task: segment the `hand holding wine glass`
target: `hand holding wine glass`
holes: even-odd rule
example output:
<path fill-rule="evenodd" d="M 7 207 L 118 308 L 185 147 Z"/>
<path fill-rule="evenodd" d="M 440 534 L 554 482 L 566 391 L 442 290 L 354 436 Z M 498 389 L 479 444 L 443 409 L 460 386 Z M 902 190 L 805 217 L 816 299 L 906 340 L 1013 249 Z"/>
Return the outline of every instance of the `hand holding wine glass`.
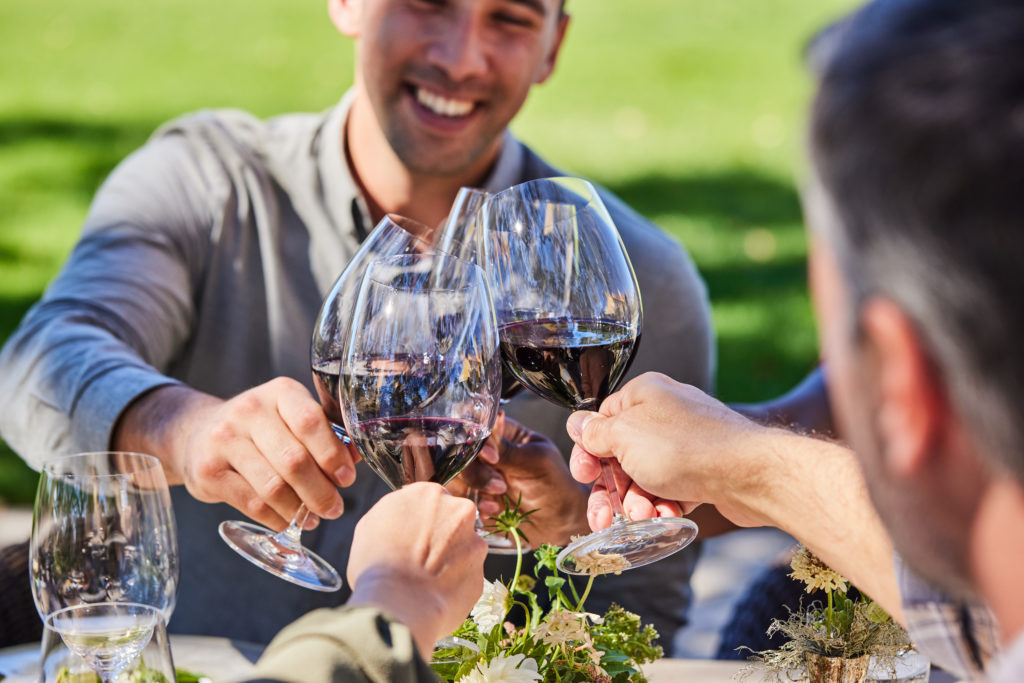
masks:
<path fill-rule="evenodd" d="M 381 220 L 335 282 L 322 304 L 312 335 L 310 362 L 314 384 L 323 412 L 335 436 L 344 444 L 350 443 L 343 426 L 338 398 L 338 381 L 342 349 L 349 333 L 358 287 L 368 264 L 381 257 L 407 253 L 419 253 L 431 250 L 436 231 L 410 219 L 392 214 Z M 277 532 L 246 521 L 226 521 L 219 526 L 220 535 L 230 547 L 255 565 L 283 579 L 307 588 L 327 592 L 339 590 L 342 585 L 341 577 L 330 563 L 304 547 L 301 542 L 301 534 L 311 513 L 307 505 L 301 502 L 284 531 Z M 334 475 L 336 485 L 348 485 L 354 477 L 354 469 L 347 462 L 343 477 L 335 459 L 333 466 L 323 470 Z M 337 441 L 318 450 L 328 453 L 343 450 Z"/>

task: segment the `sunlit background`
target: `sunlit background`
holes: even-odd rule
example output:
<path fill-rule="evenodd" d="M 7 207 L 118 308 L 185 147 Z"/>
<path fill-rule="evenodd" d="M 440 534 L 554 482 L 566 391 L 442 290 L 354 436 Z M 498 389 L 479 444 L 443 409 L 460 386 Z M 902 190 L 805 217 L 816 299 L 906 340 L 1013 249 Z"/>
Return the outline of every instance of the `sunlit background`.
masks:
<path fill-rule="evenodd" d="M 805 246 L 795 182 L 801 172 L 801 128 L 811 83 L 800 59 L 804 43 L 815 30 L 853 5 L 849 0 L 635 0 L 568 0 L 573 20 L 554 78 L 536 90 L 514 125 L 515 132 L 555 165 L 604 184 L 686 244 L 709 286 L 718 338 L 718 394 L 729 402 L 771 398 L 794 384 L 815 364 L 817 352 L 806 287 Z M 265 116 L 291 111 L 318 111 L 333 105 L 352 80 L 352 44 L 337 34 L 326 15 L 326 3 L 289 0 L 94 0 L 64 3 L 6 0 L 0 4 L 0 339 L 5 339 L 62 263 L 73 244 L 93 193 L 107 173 L 163 120 L 203 107 L 238 107 Z M 34 495 L 35 475 L 0 443 L 0 500 L 25 503 Z"/>

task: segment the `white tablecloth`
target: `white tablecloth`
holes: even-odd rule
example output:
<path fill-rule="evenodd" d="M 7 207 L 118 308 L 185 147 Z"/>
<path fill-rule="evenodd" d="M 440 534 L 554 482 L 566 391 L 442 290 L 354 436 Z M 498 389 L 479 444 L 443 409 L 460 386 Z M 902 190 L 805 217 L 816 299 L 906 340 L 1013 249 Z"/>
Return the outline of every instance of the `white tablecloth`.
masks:
<path fill-rule="evenodd" d="M 205 674 L 216 683 L 226 683 L 244 677 L 251 672 L 262 647 L 257 645 L 216 637 L 171 635 L 171 646 L 175 667 Z M 733 675 L 745 666 L 746 662 L 709 660 L 665 659 L 645 666 L 644 670 L 650 683 L 676 683 L 682 681 L 693 683 L 733 683 Z M 0 650 L 0 674 L 4 675 L 3 683 L 36 683 L 38 674 L 39 647 L 33 643 Z M 945 674 L 933 671 L 931 681 L 954 681 Z M 745 680 L 749 683 L 759 683 L 767 679 L 757 672 Z"/>

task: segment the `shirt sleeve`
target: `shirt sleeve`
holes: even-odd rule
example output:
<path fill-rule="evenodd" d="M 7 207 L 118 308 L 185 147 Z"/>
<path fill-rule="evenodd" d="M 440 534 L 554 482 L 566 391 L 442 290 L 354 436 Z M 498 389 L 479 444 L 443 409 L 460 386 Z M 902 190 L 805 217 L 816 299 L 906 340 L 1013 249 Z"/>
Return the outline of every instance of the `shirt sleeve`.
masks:
<path fill-rule="evenodd" d="M 308 614 L 281 631 L 271 643 L 258 662 L 252 680 L 288 683 L 305 683 L 309 681 L 333 681 L 337 683 L 418 683 L 438 680 L 434 673 L 418 654 L 410 631 L 403 625 L 391 620 L 375 609 L 367 607 L 320 609 Z"/>
<path fill-rule="evenodd" d="M 911 640 L 919 651 L 944 670 L 966 680 L 979 680 L 997 651 L 999 640 L 994 617 L 987 605 L 956 600 L 915 573 L 897 556 L 895 562 L 895 570 L 899 584 L 904 615 Z"/>
<path fill-rule="evenodd" d="M 201 279 L 211 226 L 211 190 L 217 191 L 215 177 L 198 163 L 196 146 L 176 135 L 154 140 L 122 162 L 101 187 L 89 211 L 80 240 L 40 301 L 32 307 L 0 353 L 0 434 L 21 457 L 36 468 L 53 454 L 108 449 L 112 429 L 123 410 L 142 393 L 176 381 L 162 373 L 187 341 L 194 316 L 194 293 Z"/>

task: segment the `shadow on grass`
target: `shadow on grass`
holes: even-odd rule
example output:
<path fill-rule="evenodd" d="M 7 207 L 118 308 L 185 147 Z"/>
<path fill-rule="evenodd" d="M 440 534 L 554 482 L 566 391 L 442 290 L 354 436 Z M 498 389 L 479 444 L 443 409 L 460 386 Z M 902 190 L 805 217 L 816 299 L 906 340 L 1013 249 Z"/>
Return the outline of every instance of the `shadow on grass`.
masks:
<path fill-rule="evenodd" d="M 743 229 L 800 223 L 802 219 L 799 197 L 792 184 L 755 170 L 737 168 L 679 177 L 659 174 L 634 177 L 623 182 L 607 185 L 611 190 L 643 215 L 677 214 L 710 218 L 723 229 Z"/>
<path fill-rule="evenodd" d="M 27 169 L 22 180 L 29 179 L 36 190 L 41 187 L 87 199 L 95 192 L 99 185 L 119 161 L 145 141 L 155 126 L 147 123 L 127 122 L 91 122 L 68 119 L 36 118 L 2 118 L 0 122 L 0 148 L 6 148 L 14 159 L 20 148 L 36 148 L 43 143 L 56 151 L 40 150 L 36 154 L 50 156 L 49 163 L 60 165 L 60 172 L 35 177 Z M 8 193 L 18 190 L 17 182 L 14 188 L 7 188 Z"/>
<path fill-rule="evenodd" d="M 778 256 L 766 262 L 751 262 L 739 248 L 734 258 L 715 258 L 711 264 L 702 261 L 700 252 L 691 247 L 691 253 L 708 287 L 713 308 L 725 304 L 744 304 L 758 309 L 767 320 L 745 332 L 719 333 L 717 395 L 728 401 L 759 401 L 781 394 L 797 383 L 815 365 L 817 356 L 810 309 L 807 303 L 806 262 L 802 255 Z M 802 215 L 798 194 L 791 183 L 751 169 L 725 169 L 715 172 L 684 176 L 649 175 L 607 185 L 609 189 L 645 216 L 675 216 L 698 219 L 720 232 L 724 241 L 740 243 L 743 234 L 756 227 L 770 231 L 801 225 Z"/>

